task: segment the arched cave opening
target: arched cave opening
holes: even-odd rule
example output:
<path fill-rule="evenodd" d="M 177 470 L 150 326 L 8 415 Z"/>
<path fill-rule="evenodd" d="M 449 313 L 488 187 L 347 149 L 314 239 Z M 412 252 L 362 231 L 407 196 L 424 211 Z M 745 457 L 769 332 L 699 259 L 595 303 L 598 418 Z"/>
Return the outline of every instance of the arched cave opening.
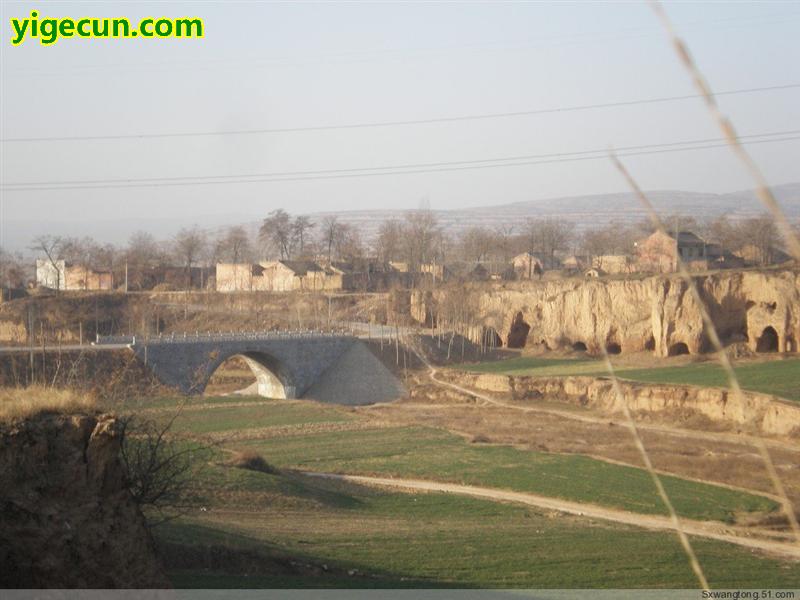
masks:
<path fill-rule="evenodd" d="M 768 326 L 763 331 L 759 339 L 758 337 L 756 351 L 759 352 L 778 352 L 778 335 L 774 327 Z"/>
<path fill-rule="evenodd" d="M 524 348 L 526 344 L 529 331 L 530 331 L 530 325 L 524 321 L 522 312 L 518 312 L 513 321 L 508 336 L 507 348 Z"/>
<path fill-rule="evenodd" d="M 585 343 L 581 341 L 577 341 L 572 344 L 572 350 L 578 352 L 585 352 L 587 351 L 587 347 Z"/>
<path fill-rule="evenodd" d="M 655 349 L 655 339 L 653 335 L 652 336 L 651 334 L 645 343 L 644 349 L 650 351 L 654 351 Z"/>
<path fill-rule="evenodd" d="M 671 345 L 668 350 L 668 356 L 673 356 L 686 355 L 690 354 L 690 352 L 687 344 L 683 342 L 678 342 Z"/>
<path fill-rule="evenodd" d="M 606 352 L 610 355 L 616 355 L 621 354 L 622 350 L 620 345 L 615 342 L 609 342 L 606 346 Z"/>

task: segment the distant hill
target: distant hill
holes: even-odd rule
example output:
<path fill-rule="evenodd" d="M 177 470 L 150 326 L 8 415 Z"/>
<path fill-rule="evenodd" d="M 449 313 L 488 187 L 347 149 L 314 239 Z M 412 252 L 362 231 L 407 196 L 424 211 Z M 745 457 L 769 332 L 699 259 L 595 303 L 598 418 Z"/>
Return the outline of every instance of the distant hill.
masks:
<path fill-rule="evenodd" d="M 529 218 L 561 218 L 574 223 L 577 231 L 613 222 L 637 222 L 647 218 L 646 213 L 634 193 L 617 193 L 545 199 L 473 208 L 434 211 L 442 226 L 450 233 L 457 233 L 471 226 L 480 225 L 491 228 L 510 225 L 517 225 Z M 760 215 L 766 211 L 752 190 L 721 194 L 715 194 L 680 191 L 650 191 L 647 195 L 661 215 L 686 214 L 701 220 L 726 215 L 735 220 Z M 334 214 L 342 221 L 359 227 L 365 237 L 370 238 L 375 234 L 382 221 L 392 218 L 402 219 L 406 211 L 396 210 L 366 210 L 335 213 L 316 213 L 311 216 L 315 221 Z M 775 186 L 771 188 L 790 220 L 800 219 L 800 182 Z"/>
<path fill-rule="evenodd" d="M 614 193 L 555 198 L 450 210 L 434 210 L 445 231 L 456 235 L 470 226 L 479 225 L 491 228 L 510 225 L 518 227 L 528 218 L 562 218 L 574 223 L 577 231 L 614 221 L 635 222 L 643 220 L 647 215 L 633 193 Z M 191 215 L 185 220 L 152 218 L 132 220 L 82 220 L 61 223 L 43 220 L 18 221 L 10 220 L 5 228 L 7 249 L 25 249 L 34 236 L 44 233 L 75 236 L 89 235 L 101 241 L 124 245 L 131 234 L 138 230 L 147 230 L 160 239 L 168 239 L 182 227 L 195 224 L 213 233 L 235 224 L 245 224 L 255 233 L 261 223 L 252 216 L 232 213 L 224 215 Z M 752 190 L 722 194 L 701 193 L 682 191 L 650 191 L 648 196 L 662 215 L 680 213 L 694 216 L 700 220 L 725 214 L 734 220 L 763 214 L 764 208 Z M 407 211 L 394 209 L 365 210 L 315 213 L 309 216 L 317 222 L 329 215 L 336 215 L 340 221 L 358 226 L 365 240 L 373 239 L 382 221 L 392 218 L 402 219 Z M 773 186 L 773 191 L 791 220 L 800 220 L 800 182 Z"/>

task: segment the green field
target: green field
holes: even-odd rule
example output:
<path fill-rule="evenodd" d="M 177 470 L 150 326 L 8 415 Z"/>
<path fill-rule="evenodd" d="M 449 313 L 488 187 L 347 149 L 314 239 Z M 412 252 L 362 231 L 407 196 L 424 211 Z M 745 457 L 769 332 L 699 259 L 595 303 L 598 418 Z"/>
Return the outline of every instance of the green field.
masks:
<path fill-rule="evenodd" d="M 648 473 L 642 469 L 617 465 L 578 455 L 565 455 L 518 449 L 506 446 L 488 446 L 469 444 L 459 437 L 442 430 L 414 427 L 324 433 L 299 437 L 246 442 L 246 447 L 255 449 L 277 466 L 310 471 L 367 474 L 428 479 L 526 492 L 619 508 L 635 512 L 666 514 L 666 510 L 657 494 Z M 735 512 L 770 511 L 777 507 L 774 501 L 761 497 L 672 477 L 664 477 L 664 483 L 679 514 L 688 518 L 730 521 Z"/>
<path fill-rule="evenodd" d="M 305 403 L 277 401 L 250 406 L 213 408 L 206 410 L 185 410 L 175 422 L 175 430 L 180 431 L 187 431 L 200 434 L 265 427 L 273 427 L 328 422 L 343 422 L 351 420 L 350 416 L 336 409 Z"/>
<path fill-rule="evenodd" d="M 734 367 L 742 389 L 770 394 L 800 402 L 800 358 L 753 362 L 741 362 Z M 603 362 L 595 359 L 553 359 L 533 357 L 520 357 L 506 360 L 464 366 L 463 370 L 469 371 L 515 375 L 548 376 L 572 376 L 581 375 L 600 376 L 608 374 Z M 619 378 L 643 382 L 654 383 L 695 385 L 707 387 L 728 387 L 727 379 L 721 367 L 715 362 L 704 362 L 672 366 L 649 368 L 614 367 Z"/>
<path fill-rule="evenodd" d="M 436 480 L 533 493 L 649 514 L 666 514 L 666 510 L 656 492 L 648 474 L 643 469 L 618 465 L 580 455 L 558 454 L 493 445 L 473 444 L 445 430 L 421 427 L 394 427 L 322 432 L 300 431 L 295 435 L 231 443 L 233 449 L 255 450 L 277 467 L 320 472 L 385 475 Z M 358 417 L 340 407 L 310 402 L 269 401 L 240 407 L 217 406 L 202 410 L 186 410 L 176 419 L 174 427 L 178 432 L 204 435 L 252 428 L 345 423 Z M 768 512 L 776 509 L 776 504 L 767 498 L 673 477 L 664 477 L 664 483 L 679 513 L 687 518 L 732 521 L 736 512 Z M 208 400 L 209 405 L 219 404 L 213 398 Z"/>
<path fill-rule="evenodd" d="M 348 409 L 309 402 L 253 401 L 236 408 L 209 397 L 195 400 L 195 406 L 207 403 L 206 411 L 186 411 L 175 421 L 181 431 L 205 434 L 230 431 L 241 423 L 249 428 L 288 425 L 298 428 L 291 435 L 226 444 L 205 454 L 192 479 L 192 501 L 186 514 L 153 530 L 166 558 L 170 577 L 177 587 L 687 587 L 696 585 L 677 538 L 670 534 L 614 525 L 516 505 L 445 494 L 412 494 L 388 492 L 351 483 L 306 477 L 291 469 L 417 477 L 525 491 L 651 513 L 664 512 L 645 472 L 584 457 L 518 450 L 510 447 L 471 444 L 445 431 L 419 426 L 320 432 L 313 427 L 324 422 L 344 426 L 360 417 Z M 798 587 L 800 576 L 795 564 L 764 557 L 732 545 L 696 539 L 694 545 L 713 585 L 724 587 Z M 664 481 L 680 513 L 693 518 L 729 520 L 734 512 L 775 509 L 774 502 L 761 497 L 670 477 Z M 254 450 L 281 471 L 273 475 L 229 466 L 231 450 Z M 170 415 L 161 402 L 154 414 Z M 294 562 L 312 566 L 303 568 L 290 565 Z"/>
<path fill-rule="evenodd" d="M 343 482 L 323 481 L 295 475 L 269 475 L 216 466 L 219 490 L 207 490 L 206 512 L 196 512 L 155 529 L 157 539 L 182 559 L 168 571 L 177 587 L 505 587 L 543 588 L 568 587 L 692 587 L 697 585 L 675 535 L 539 512 L 527 507 L 443 494 L 406 494 L 385 492 Z M 800 584 L 800 571 L 794 563 L 762 557 L 740 547 L 693 538 L 694 547 L 712 586 L 729 588 L 796 587 Z M 317 573 L 311 576 L 286 568 L 287 558 L 317 566 Z M 187 556 L 207 557 L 196 568 L 181 564 Z"/>

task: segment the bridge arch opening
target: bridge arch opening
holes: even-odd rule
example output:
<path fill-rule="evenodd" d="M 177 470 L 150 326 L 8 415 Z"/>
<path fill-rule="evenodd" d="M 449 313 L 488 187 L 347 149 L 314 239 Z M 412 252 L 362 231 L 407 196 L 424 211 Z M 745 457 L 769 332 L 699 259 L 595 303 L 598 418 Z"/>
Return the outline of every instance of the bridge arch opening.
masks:
<path fill-rule="evenodd" d="M 209 378 L 208 382 L 203 393 L 208 396 L 215 396 L 242 393 L 244 390 L 253 389 L 257 381 L 255 375 L 243 356 L 239 355 L 233 355 L 222 362 L 214 371 Z"/>
<path fill-rule="evenodd" d="M 280 362 L 268 354 L 261 352 L 243 352 L 224 357 L 214 369 L 207 384 L 205 393 L 229 393 L 244 395 L 256 395 L 269 398 L 280 399 L 296 398 L 296 388 L 288 372 Z M 220 383 L 229 388 L 223 392 L 218 387 Z"/>

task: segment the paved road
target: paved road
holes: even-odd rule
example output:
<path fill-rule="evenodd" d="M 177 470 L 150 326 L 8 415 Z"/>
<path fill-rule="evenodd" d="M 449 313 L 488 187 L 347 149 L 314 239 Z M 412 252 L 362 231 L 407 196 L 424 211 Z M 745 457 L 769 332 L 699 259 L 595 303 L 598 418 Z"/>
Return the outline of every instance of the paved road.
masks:
<path fill-rule="evenodd" d="M 46 345 L 44 349 L 48 352 L 63 351 L 104 351 L 125 349 L 129 347 L 127 344 L 118 343 L 120 344 L 109 344 L 95 345 L 87 344 L 81 345 L 77 344 L 53 345 Z M 9 353 L 28 352 L 32 349 L 27 346 L 4 346 L 0 348 L 0 354 Z M 42 351 L 41 345 L 33 346 L 33 351 L 37 353 Z"/>

